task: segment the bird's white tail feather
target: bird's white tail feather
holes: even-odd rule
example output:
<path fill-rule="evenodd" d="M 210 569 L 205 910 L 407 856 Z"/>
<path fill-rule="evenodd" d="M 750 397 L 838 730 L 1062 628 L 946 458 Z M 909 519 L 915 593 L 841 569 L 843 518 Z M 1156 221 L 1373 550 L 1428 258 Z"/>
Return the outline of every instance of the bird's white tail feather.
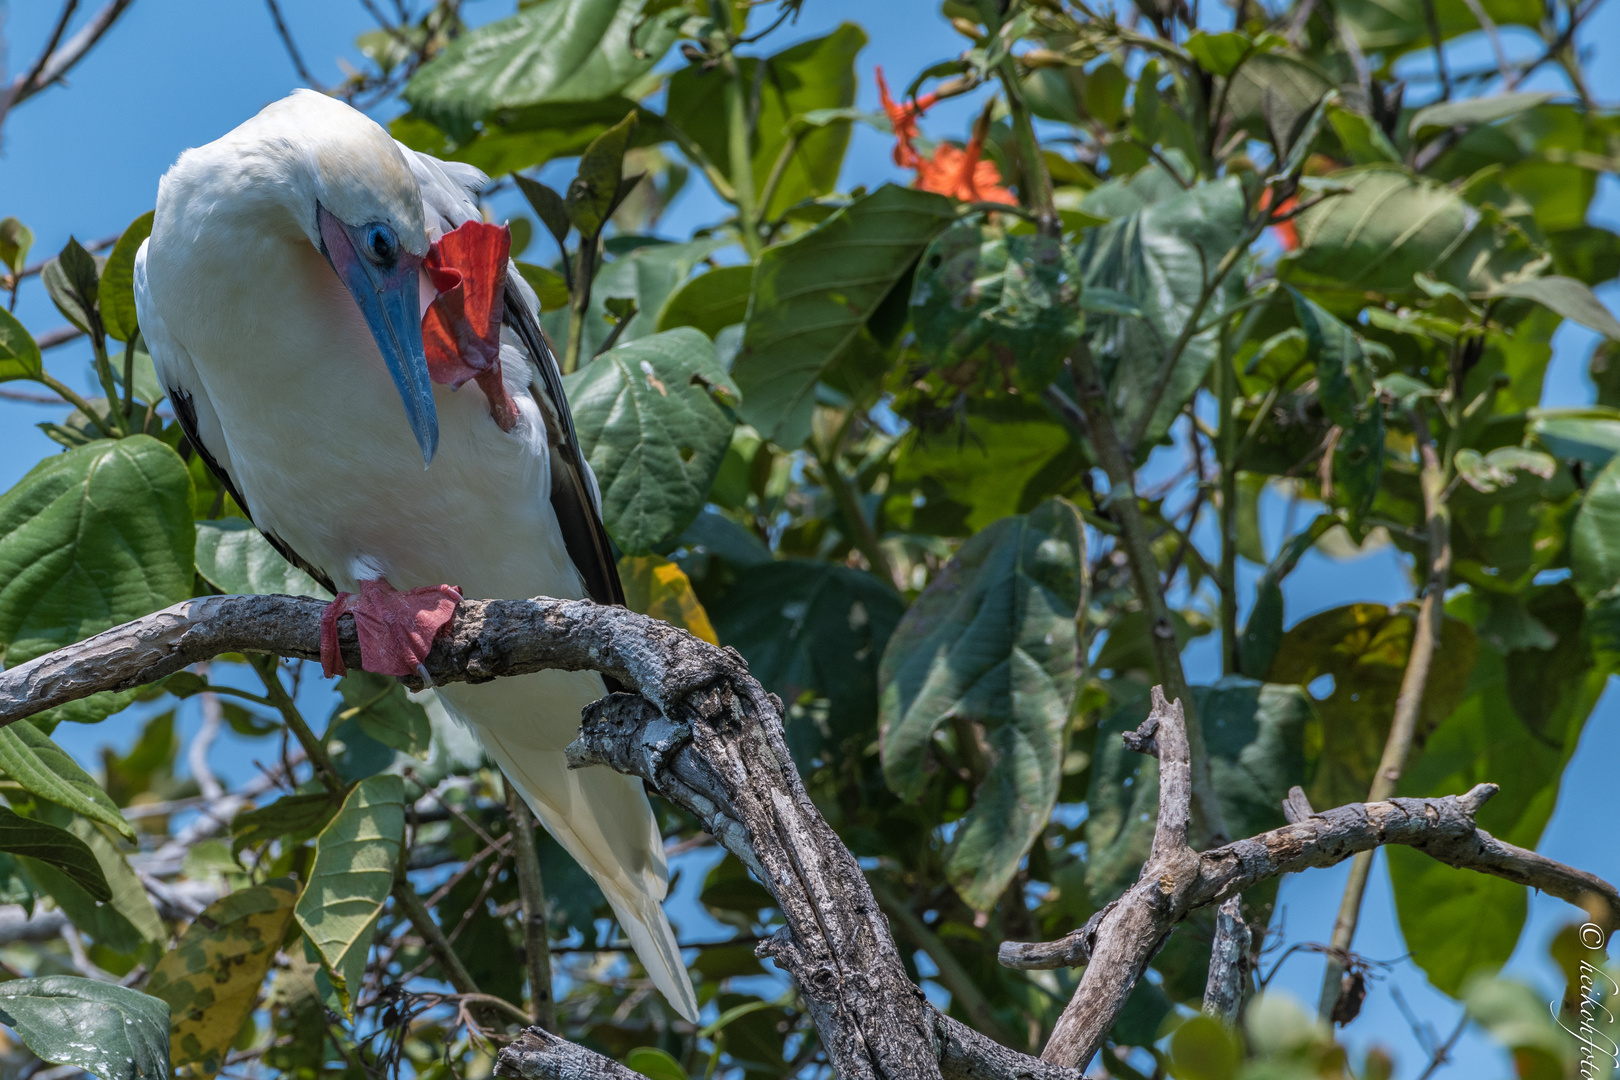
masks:
<path fill-rule="evenodd" d="M 677 1012 L 696 1024 L 699 1007 L 673 932 L 660 904 L 667 891 L 667 872 L 660 835 L 640 781 L 602 767 L 568 770 L 553 724 L 535 723 L 534 702 L 544 700 L 546 717 L 567 711 L 577 690 L 589 701 L 603 692 L 598 688 L 569 685 L 586 673 L 547 672 L 538 677 L 551 686 L 526 688 L 527 709 L 495 709 L 496 701 L 481 701 L 458 686 L 440 688 L 440 698 L 476 732 L 493 760 L 516 786 L 545 828 L 586 869 L 601 888 L 649 976 Z M 532 676 L 464 689 L 471 692 L 530 680 Z M 570 737 L 577 731 L 578 706 L 573 707 Z M 601 686 L 593 673 L 587 677 Z M 508 699 L 499 705 L 518 704 Z"/>

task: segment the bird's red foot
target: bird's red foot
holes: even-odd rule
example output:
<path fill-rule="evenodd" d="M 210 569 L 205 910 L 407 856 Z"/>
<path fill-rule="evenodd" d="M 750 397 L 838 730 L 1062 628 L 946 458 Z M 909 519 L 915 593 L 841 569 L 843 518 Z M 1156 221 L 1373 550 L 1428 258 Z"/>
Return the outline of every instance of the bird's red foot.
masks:
<path fill-rule="evenodd" d="M 458 587 L 446 584 L 398 591 L 384 580 L 361 581 L 359 594 L 340 592 L 324 611 L 321 622 L 321 659 L 324 673 L 329 677 L 348 673 L 339 647 L 338 620 L 345 612 L 354 615 L 364 670 L 383 675 L 405 676 L 417 673 L 436 636 L 450 624 L 463 595 Z"/>

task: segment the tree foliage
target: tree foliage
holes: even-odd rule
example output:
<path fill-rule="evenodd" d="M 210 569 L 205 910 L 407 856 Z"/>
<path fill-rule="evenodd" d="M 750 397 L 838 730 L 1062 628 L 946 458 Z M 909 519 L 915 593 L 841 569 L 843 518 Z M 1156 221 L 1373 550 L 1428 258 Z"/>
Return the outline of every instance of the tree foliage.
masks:
<path fill-rule="evenodd" d="M 358 41 L 369 67 L 332 92 L 404 104 L 391 130 L 406 144 L 513 178 L 528 207 L 512 221 L 519 268 L 541 299 L 632 605 L 735 648 L 787 707 L 789 744 L 812 796 L 865 868 L 918 977 L 933 980 L 965 1023 L 1037 1052 L 1074 987 L 1074 974 L 1000 968 L 997 945 L 1070 932 L 1134 881 L 1152 839 L 1157 765 L 1119 745 L 1146 713 L 1148 686 L 1183 679 L 1179 649 L 1203 634 L 1219 640 L 1220 677 L 1189 692 L 1206 799 L 1233 838 L 1276 826 L 1291 786 L 1321 806 L 1364 799 L 1393 752 L 1398 794 L 1439 795 L 1502 783 L 1479 823 L 1507 842 L 1537 845 L 1587 717 L 1620 657 L 1620 400 L 1609 368 L 1620 326 L 1591 289 L 1620 275 L 1620 236 L 1588 219 L 1599 180 L 1620 157 L 1620 119 L 1589 92 L 1573 42 L 1592 6 L 1528 0 L 1234 4 L 1228 13 L 1149 2 L 1125 15 L 1072 0 L 947 0 L 942 11 L 964 40 L 873 114 L 855 108 L 866 35 L 857 25 L 793 42 L 794 0 L 543 0 L 474 28 L 451 1 Z M 33 1056 L 122 1080 L 178 1069 L 204 1078 L 240 1061 L 303 1077 L 462 1073 L 518 1015 L 538 1015 L 515 829 L 498 775 L 438 704 L 363 672 L 344 679 L 324 728 L 300 711 L 299 666 L 237 656 L 130 693 L 99 695 L 0 730 L 0 892 L 29 913 L 63 912 L 65 940 L 7 948 L 0 1014 Z M 190 596 L 220 592 L 324 594 L 254 531 L 173 423 L 143 346 L 131 295 L 134 252 L 152 225 L 145 213 L 101 256 L 72 241 L 30 278 L 28 228 L 0 220 L 0 286 L 42 288 L 92 350 L 97 387 L 85 396 L 46 371 L 35 329 L 0 309 L 0 379 L 41 382 L 72 411 L 41 428 L 63 446 L 0 498 L 0 657 L 11 666 Z M 602 894 L 544 834 L 536 849 L 564 1031 L 652 1077 L 789 1077 L 821 1067 L 810 1017 L 751 949 L 776 923 L 770 895 L 731 857 L 709 869 L 699 901 L 736 936 L 689 950 L 706 1026 L 678 1022 L 624 951 Z M 1102 1054 L 1112 1076 L 1389 1076 L 1387 1058 L 1349 1063 L 1328 1029 L 1274 995 L 1254 998 L 1238 1031 L 1196 1015 L 1210 956 L 1196 921 L 1158 954 Z M 1516 983 L 1492 979 L 1524 931 L 1526 890 L 1396 851 L 1390 877 L 1413 964 L 1513 1053 L 1521 1076 L 1578 1075 L 1577 1050 Z M 1412 558 L 1410 602 L 1289 612 L 1281 586 L 1308 550 L 1391 544 Z M 263 739 L 266 782 L 232 794 L 204 771 L 178 776 L 177 709 L 195 697 L 210 731 Z M 1592 357 L 1600 402 L 1578 410 L 1539 407 L 1554 333 L 1569 320 L 1608 338 Z M 133 703 L 146 719 L 139 744 L 92 777 L 51 740 L 57 723 L 95 723 Z M 855 124 L 891 134 L 916 183 L 847 190 L 839 182 Z M 1456 39 L 1504 27 L 1540 43 L 1534 56 L 1476 71 L 1447 66 Z M 656 235 L 659 213 L 694 176 L 726 210 L 685 240 Z M 1261 541 L 1257 504 L 1280 493 L 1310 509 L 1272 551 Z M 945 130 L 927 110 L 964 93 L 985 104 L 971 130 Z M 658 806 L 672 851 L 703 844 L 696 820 Z M 1353 1019 L 1363 964 L 1323 1009 Z M 574 179 L 559 192 L 531 173 L 575 157 Z M 1266 925 L 1276 889 L 1245 897 L 1251 923 Z M 1556 91 L 1518 89 L 1542 70 L 1562 73 Z"/>

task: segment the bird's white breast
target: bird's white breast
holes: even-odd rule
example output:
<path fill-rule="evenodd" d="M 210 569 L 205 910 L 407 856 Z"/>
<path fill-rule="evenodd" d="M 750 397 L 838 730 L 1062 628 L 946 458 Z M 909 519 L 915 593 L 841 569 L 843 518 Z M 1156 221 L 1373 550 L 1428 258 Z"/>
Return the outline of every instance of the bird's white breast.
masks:
<path fill-rule="evenodd" d="M 478 597 L 583 596 L 579 575 L 566 555 L 551 506 L 543 422 L 528 389 L 521 356 L 504 365 L 523 418 L 511 434 L 498 429 L 476 384 L 434 388 L 441 435 L 437 455 L 425 471 L 397 392 L 360 312 L 324 258 L 308 243 L 241 229 L 219 219 L 190 239 L 156 234 L 146 262 L 150 288 L 169 331 L 189 354 L 223 429 L 238 484 L 256 522 L 348 590 L 374 566 L 398 589 L 449 582 Z"/>

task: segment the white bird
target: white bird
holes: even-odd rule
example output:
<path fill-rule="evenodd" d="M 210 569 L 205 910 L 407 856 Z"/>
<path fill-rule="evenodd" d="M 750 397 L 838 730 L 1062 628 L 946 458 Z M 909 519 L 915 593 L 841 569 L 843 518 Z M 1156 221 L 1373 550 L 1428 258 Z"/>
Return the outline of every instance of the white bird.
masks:
<path fill-rule="evenodd" d="M 585 598 L 623 603 L 594 478 L 578 447 L 556 364 L 536 322 L 536 297 L 507 262 L 507 231 L 483 224 L 472 194 L 488 182 L 478 170 L 411 151 L 353 108 L 311 91 L 296 91 L 213 143 L 184 152 L 161 181 L 152 233 L 136 257 L 135 286 L 140 328 L 186 435 L 262 532 L 289 558 L 340 594 L 322 626 L 334 636 L 339 613 L 355 614 L 366 669 L 394 675 L 414 671 L 461 596 Z M 640 781 L 600 767 L 569 771 L 562 751 L 577 733 L 582 707 L 606 693 L 596 673 L 547 672 L 478 685 L 446 685 L 436 691 L 449 710 L 468 724 L 547 829 L 599 884 L 654 983 L 683 1017 L 696 1021 L 697 1000 L 661 902 L 668 887 L 661 837 Z M 329 645 L 323 657 L 329 669 L 343 664 Z"/>

